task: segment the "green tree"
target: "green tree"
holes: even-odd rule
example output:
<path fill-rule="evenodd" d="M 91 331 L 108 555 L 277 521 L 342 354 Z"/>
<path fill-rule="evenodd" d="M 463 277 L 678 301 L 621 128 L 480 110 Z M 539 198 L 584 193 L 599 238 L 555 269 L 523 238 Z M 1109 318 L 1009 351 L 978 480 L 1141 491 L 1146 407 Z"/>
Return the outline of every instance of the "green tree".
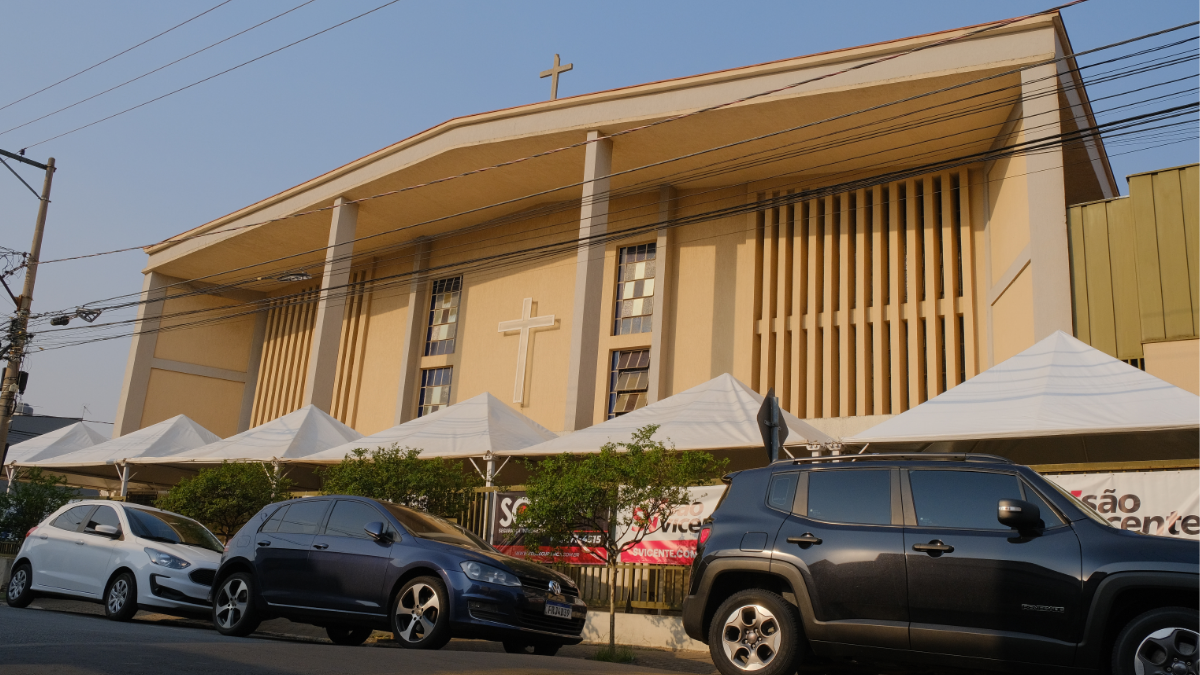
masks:
<path fill-rule="evenodd" d="M 258 463 L 224 462 L 218 466 L 200 471 L 195 477 L 184 479 L 155 502 L 158 508 L 193 518 L 203 524 L 225 542 L 233 535 L 261 509 L 271 503 L 291 498 L 291 480 L 271 473 L 265 465 Z"/>
<path fill-rule="evenodd" d="M 628 443 L 606 443 L 597 454 L 551 456 L 534 465 L 527 463 L 531 475 L 526 482 L 528 507 L 517 516 L 517 526 L 524 528 L 533 546 L 545 545 L 551 548 L 585 545 L 607 565 L 610 580 L 614 580 L 620 556 L 663 526 L 673 510 L 691 502 L 688 487 L 709 483 L 723 473 L 728 460 L 718 461 L 709 453 L 692 451 L 679 452 L 652 438 L 658 425 L 649 425 L 636 431 Z M 613 648 L 615 640 L 615 584 L 609 583 L 609 646 Z M 586 533 L 587 541 L 581 539 L 580 532 Z"/>
<path fill-rule="evenodd" d="M 378 448 L 374 450 L 356 449 L 339 464 L 318 469 L 322 482 L 322 491 L 326 494 L 345 494 L 369 497 L 423 510 L 435 515 L 457 519 L 468 508 L 473 498 L 473 489 L 484 483 L 476 474 L 465 472 L 462 461 L 450 461 L 443 458 L 420 459 L 421 449 L 393 446 L 389 448 Z"/>
<path fill-rule="evenodd" d="M 66 487 L 63 477 L 53 474 L 47 474 L 40 468 L 21 469 L 21 479 L 12 483 L 10 490 L 6 493 L 0 493 L 0 538 L 8 537 L 20 541 L 24 539 L 27 532 L 50 514 L 77 496 L 76 490 Z"/>

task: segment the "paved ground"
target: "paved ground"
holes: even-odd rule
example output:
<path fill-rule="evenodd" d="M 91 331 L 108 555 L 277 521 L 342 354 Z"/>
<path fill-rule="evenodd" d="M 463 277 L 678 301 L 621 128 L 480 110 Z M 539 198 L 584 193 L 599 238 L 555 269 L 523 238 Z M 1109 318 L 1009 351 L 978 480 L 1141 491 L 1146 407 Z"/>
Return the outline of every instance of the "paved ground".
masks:
<path fill-rule="evenodd" d="M 368 675 L 399 672 L 444 673 L 561 673 L 637 675 L 643 673 L 717 673 L 706 653 L 678 652 L 638 649 L 636 665 L 609 664 L 588 660 L 597 648 L 585 645 L 564 648 L 556 657 L 505 654 L 499 644 L 472 640 L 455 640 L 438 653 L 403 650 L 390 644 L 390 634 L 379 633 L 363 647 L 337 647 L 327 641 L 321 629 L 284 620 L 266 621 L 252 638 L 225 638 L 205 623 L 140 612 L 131 623 L 121 624 L 105 620 L 101 606 L 89 603 L 39 598 L 29 609 L 16 610 L 0 604 L 0 659 L 5 675 L 31 673 L 72 675 L 190 673 L 202 674 L 305 675 L 309 673 Z"/>

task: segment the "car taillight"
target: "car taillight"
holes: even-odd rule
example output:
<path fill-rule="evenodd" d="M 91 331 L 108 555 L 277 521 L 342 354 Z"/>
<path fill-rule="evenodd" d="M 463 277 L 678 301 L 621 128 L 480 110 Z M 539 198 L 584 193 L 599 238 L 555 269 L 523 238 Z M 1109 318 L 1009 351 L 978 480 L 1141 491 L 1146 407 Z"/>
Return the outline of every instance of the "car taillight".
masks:
<path fill-rule="evenodd" d="M 711 534 L 711 526 L 707 526 L 702 529 L 699 535 L 698 543 L 702 545 L 705 543 Z"/>
<path fill-rule="evenodd" d="M 33 533 L 37 530 L 37 526 L 33 526 L 35 527 L 30 528 L 28 532 L 26 534 L 26 538 L 27 538 L 33 535 Z"/>

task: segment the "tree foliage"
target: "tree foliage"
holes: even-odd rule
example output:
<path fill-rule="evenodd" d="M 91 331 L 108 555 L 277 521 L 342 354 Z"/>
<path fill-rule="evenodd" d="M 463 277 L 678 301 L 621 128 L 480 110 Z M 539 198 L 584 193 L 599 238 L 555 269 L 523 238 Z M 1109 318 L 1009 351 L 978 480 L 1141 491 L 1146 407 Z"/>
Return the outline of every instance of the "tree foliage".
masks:
<path fill-rule="evenodd" d="M 201 470 L 195 477 L 184 479 L 156 502 L 157 508 L 178 513 L 199 521 L 225 542 L 231 537 L 262 508 L 273 502 L 289 499 L 292 484 L 289 479 L 272 474 L 264 465 L 257 463 L 225 462 L 216 467 Z"/>
<path fill-rule="evenodd" d="M 21 470 L 20 480 L 14 481 L 8 493 L 0 493 L 0 539 L 8 539 L 23 540 L 28 530 L 35 526 L 50 514 L 77 496 L 76 490 L 65 486 L 65 481 L 61 476 L 45 473 L 41 468 L 36 467 Z"/>
<path fill-rule="evenodd" d="M 673 509 L 692 502 L 688 487 L 711 482 L 723 473 L 728 460 L 718 460 L 708 453 L 692 451 L 679 452 L 652 437 L 659 426 L 649 425 L 635 431 L 630 442 L 606 443 L 597 454 L 551 456 L 534 465 L 527 462 L 531 474 L 526 482 L 528 507 L 517 515 L 516 525 L 524 530 L 535 548 L 541 544 L 554 548 L 586 546 L 613 570 L 620 559 L 620 554 L 632 548 L 664 525 Z M 610 615 L 615 610 L 615 587 L 610 583 Z M 614 617 L 610 616 L 610 646 L 613 642 Z"/>
<path fill-rule="evenodd" d="M 374 450 L 356 449 L 341 463 L 318 470 L 322 480 L 322 491 L 326 494 L 345 494 L 369 497 L 423 510 L 442 517 L 457 518 L 468 508 L 473 497 L 473 488 L 483 485 L 483 481 L 475 474 L 466 472 L 461 461 L 450 461 L 443 458 L 420 459 L 421 449 L 392 446 L 388 448 L 378 448 Z"/>

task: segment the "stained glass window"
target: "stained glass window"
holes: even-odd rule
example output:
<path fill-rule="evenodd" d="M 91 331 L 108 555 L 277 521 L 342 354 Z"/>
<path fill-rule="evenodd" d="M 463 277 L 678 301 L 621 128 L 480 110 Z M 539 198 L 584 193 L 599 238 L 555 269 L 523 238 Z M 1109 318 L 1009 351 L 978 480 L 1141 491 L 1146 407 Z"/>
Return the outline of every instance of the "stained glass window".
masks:
<path fill-rule="evenodd" d="M 449 405 L 452 371 L 451 367 L 429 369 L 422 370 L 421 386 L 419 401 L 418 417 L 437 411 Z"/>
<path fill-rule="evenodd" d="M 609 393 L 608 418 L 610 419 L 643 407 L 647 404 L 647 392 L 649 384 L 649 376 L 650 354 L 648 349 L 613 351 Z"/>
<path fill-rule="evenodd" d="M 656 243 L 620 248 L 617 277 L 616 304 L 614 327 L 614 335 L 652 332 L 655 284 L 656 254 Z"/>
<path fill-rule="evenodd" d="M 438 280 L 433 283 L 431 297 L 429 323 L 425 355 L 429 356 L 453 353 L 455 349 L 457 322 L 461 291 L 462 276 Z"/>

